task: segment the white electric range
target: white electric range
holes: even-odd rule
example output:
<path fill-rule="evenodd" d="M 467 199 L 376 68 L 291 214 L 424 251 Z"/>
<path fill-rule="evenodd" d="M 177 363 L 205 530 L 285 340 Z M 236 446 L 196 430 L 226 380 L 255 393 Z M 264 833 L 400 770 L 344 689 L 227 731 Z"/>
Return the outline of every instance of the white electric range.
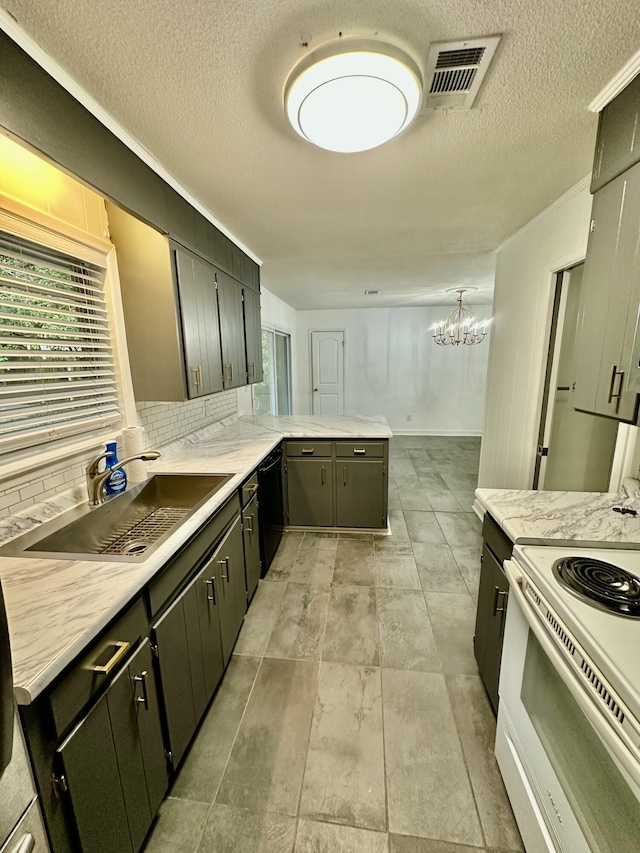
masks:
<path fill-rule="evenodd" d="M 510 585 L 501 670 L 496 755 L 528 853 L 559 851 L 566 853 L 638 853 L 640 849 L 640 598 L 640 552 L 556 547 L 552 546 L 518 546 L 504 566 Z"/>

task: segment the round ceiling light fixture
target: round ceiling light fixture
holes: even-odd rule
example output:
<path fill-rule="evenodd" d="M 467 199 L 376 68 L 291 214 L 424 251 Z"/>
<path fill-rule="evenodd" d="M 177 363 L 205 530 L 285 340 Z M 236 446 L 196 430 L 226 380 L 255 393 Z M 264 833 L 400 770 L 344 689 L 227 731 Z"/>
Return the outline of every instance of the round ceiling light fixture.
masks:
<path fill-rule="evenodd" d="M 285 86 L 285 111 L 294 130 L 301 136 L 319 147 L 335 152 L 350 153 L 372 149 L 381 145 L 397 135 L 411 123 L 419 108 L 422 95 L 422 79 L 419 69 L 410 57 L 400 49 L 377 41 L 347 40 L 325 46 L 306 57 L 292 72 Z"/>

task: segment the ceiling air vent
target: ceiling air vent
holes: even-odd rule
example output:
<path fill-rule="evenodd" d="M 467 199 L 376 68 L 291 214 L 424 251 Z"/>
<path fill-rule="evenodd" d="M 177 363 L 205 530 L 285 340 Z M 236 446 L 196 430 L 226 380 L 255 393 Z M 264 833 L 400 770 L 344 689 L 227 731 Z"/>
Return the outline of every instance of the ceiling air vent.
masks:
<path fill-rule="evenodd" d="M 425 68 L 425 92 L 424 109 L 470 109 L 475 99 L 500 39 L 499 35 L 459 42 L 435 43 L 431 45 Z"/>

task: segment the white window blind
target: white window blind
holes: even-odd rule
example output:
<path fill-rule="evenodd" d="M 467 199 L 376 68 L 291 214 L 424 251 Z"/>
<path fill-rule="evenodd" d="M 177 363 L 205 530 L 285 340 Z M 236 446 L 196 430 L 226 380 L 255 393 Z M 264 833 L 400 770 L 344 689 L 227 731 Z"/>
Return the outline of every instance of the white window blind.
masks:
<path fill-rule="evenodd" d="M 103 267 L 0 231 L 0 453 L 84 432 L 111 424 L 119 419 L 117 388 L 103 287 L 105 272 Z"/>

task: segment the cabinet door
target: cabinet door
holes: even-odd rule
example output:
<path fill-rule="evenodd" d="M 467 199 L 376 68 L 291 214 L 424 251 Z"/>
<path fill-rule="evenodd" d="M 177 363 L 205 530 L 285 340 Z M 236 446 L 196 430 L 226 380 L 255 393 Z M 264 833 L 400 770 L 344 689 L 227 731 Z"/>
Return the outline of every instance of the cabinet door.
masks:
<path fill-rule="evenodd" d="M 218 315 L 214 267 L 183 249 L 175 249 L 175 255 L 185 354 L 185 364 L 189 397 L 194 398 L 222 390 L 222 369 Z"/>
<path fill-rule="evenodd" d="M 223 657 L 225 666 L 230 657 L 246 611 L 246 595 L 244 575 L 244 559 L 241 520 L 239 516 L 216 551 L 215 558 L 220 574 L 220 621 Z"/>
<path fill-rule="evenodd" d="M 225 389 L 239 387 L 246 384 L 246 365 L 242 292 L 241 286 L 229 276 L 218 270 L 215 274 L 217 285 L 222 353 L 222 366 Z"/>
<path fill-rule="evenodd" d="M 242 512 L 245 571 L 245 575 L 247 594 L 247 599 L 251 600 L 260 579 L 261 569 L 259 533 L 258 499 L 256 494 Z"/>
<path fill-rule="evenodd" d="M 263 382 L 262 341 L 260 302 L 260 294 L 248 288 L 243 288 L 244 323 L 246 347 L 247 369 L 247 380 L 248 384 Z"/>
<path fill-rule="evenodd" d="M 158 649 L 160 676 L 170 744 L 174 765 L 178 764 L 189 742 L 197 724 L 192 688 L 192 677 L 183 601 L 179 597 L 153 627 L 153 637 Z"/>
<path fill-rule="evenodd" d="M 594 198 L 591 232 L 587 251 L 576 343 L 576 386 L 573 402 L 574 408 L 635 423 L 637 409 L 637 392 L 628 390 L 628 380 L 639 295 L 638 277 L 639 271 L 638 243 L 640 207 L 640 163 L 597 192 Z"/>
<path fill-rule="evenodd" d="M 287 459 L 287 481 L 288 523 L 295 526 L 333 526 L 333 464 L 331 459 Z"/>
<path fill-rule="evenodd" d="M 115 745 L 112 735 L 106 696 L 103 696 L 56 752 L 63 766 L 81 847 L 82 853 L 112 853 L 116 850 L 125 853 L 133 850 L 124 798 L 121 785 Z"/>
<path fill-rule="evenodd" d="M 157 812 L 166 793 L 168 784 L 168 774 L 164 743 L 160 719 L 160 702 L 149 641 L 145 640 L 141 647 L 131 660 L 128 667 L 130 681 L 133 686 L 133 697 L 142 758 L 152 820 Z"/>
<path fill-rule="evenodd" d="M 358 460 L 338 459 L 336 463 L 336 522 L 338 527 L 355 527 L 380 528 L 386 524 L 385 505 L 386 480 L 384 462 L 380 460 Z"/>
<path fill-rule="evenodd" d="M 221 639 L 220 618 L 220 603 L 219 599 L 221 580 L 221 574 L 216 555 L 210 559 L 199 573 L 194 583 L 194 589 L 197 600 L 205 688 L 207 702 L 211 698 L 222 676 L 224 668 Z"/>
<path fill-rule="evenodd" d="M 637 77 L 605 107 L 600 116 L 592 178 L 591 190 L 593 194 L 611 180 L 625 171 L 640 160 L 640 135 L 637 131 L 640 124 L 640 76 Z"/>
<path fill-rule="evenodd" d="M 504 623 L 508 594 L 508 582 L 501 567 L 485 543 L 483 550 L 474 641 L 474 651 L 480 674 L 493 707 L 497 712 L 498 700 L 498 687 L 504 628 Z"/>

